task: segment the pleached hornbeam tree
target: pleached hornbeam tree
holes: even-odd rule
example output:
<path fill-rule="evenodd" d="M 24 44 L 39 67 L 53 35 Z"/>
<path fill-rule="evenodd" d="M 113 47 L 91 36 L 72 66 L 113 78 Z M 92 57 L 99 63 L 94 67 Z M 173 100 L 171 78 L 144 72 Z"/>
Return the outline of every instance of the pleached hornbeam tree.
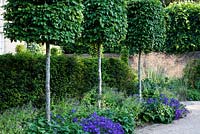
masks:
<path fill-rule="evenodd" d="M 63 0 L 7 0 L 7 4 L 4 7 L 5 11 L 4 18 L 6 22 L 4 26 L 5 34 L 7 38 L 11 39 L 11 41 L 25 41 L 29 43 L 33 42 L 46 44 L 46 87 L 46 117 L 49 122 L 50 120 L 50 44 L 57 44 L 57 45 L 65 43 L 65 44 L 73 42 L 80 33 L 82 28 L 81 29 L 81 25 L 83 18 L 82 11 L 83 7 L 80 0 L 67 0 L 69 1 Z"/>

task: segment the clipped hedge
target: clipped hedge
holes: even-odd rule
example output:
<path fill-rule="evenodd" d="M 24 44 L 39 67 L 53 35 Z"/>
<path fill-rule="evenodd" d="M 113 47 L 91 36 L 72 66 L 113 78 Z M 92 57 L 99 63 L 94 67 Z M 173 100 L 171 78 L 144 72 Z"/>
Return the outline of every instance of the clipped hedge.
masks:
<path fill-rule="evenodd" d="M 184 78 L 188 84 L 190 88 L 197 89 L 200 91 L 200 59 L 197 59 L 190 61 L 186 66 L 184 69 Z"/>
<path fill-rule="evenodd" d="M 182 53 L 192 51 L 196 51 L 200 50 L 200 4 L 198 3 L 191 3 L 188 2 L 184 3 L 175 3 L 171 4 L 165 9 L 166 13 L 167 30 L 166 49 L 167 52 L 174 53 Z"/>
<path fill-rule="evenodd" d="M 10 54 L 2 55 L 1 54 L 0 59 L 0 110 L 16 106 L 21 105 L 30 101 L 39 106 L 45 102 L 45 57 L 41 55 L 35 55 L 24 53 L 13 55 Z M 97 59 L 93 58 L 67 57 L 62 55 L 60 56 L 51 56 L 51 94 L 56 100 L 61 99 L 66 96 L 66 94 L 80 98 L 82 97 L 83 93 L 88 91 L 93 87 L 97 86 L 98 82 L 98 76 Z M 106 86 L 118 88 L 120 90 L 126 91 L 130 93 L 133 92 L 136 79 L 136 75 L 132 71 L 125 63 L 117 59 L 109 58 L 101 60 L 103 65 L 102 71 L 103 77 L 103 81 Z"/>

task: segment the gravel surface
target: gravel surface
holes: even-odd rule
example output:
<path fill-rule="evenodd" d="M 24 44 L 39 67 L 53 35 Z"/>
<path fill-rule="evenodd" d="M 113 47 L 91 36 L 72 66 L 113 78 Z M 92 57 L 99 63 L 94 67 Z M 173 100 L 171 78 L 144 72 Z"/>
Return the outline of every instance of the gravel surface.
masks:
<path fill-rule="evenodd" d="M 155 124 L 147 126 L 143 128 L 139 128 L 135 130 L 136 134 L 200 134 L 200 103 L 199 101 L 197 102 L 183 102 L 181 103 L 185 104 L 187 108 L 190 112 L 187 116 L 187 117 L 177 120 L 170 124 Z"/>

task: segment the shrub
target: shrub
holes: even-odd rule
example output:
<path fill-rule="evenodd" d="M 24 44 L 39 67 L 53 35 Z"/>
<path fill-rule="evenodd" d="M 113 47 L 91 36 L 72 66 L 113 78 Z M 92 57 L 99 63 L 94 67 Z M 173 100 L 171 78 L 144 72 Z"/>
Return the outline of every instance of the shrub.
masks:
<path fill-rule="evenodd" d="M 47 122 L 47 121 L 44 117 L 44 115 L 41 115 L 34 119 L 35 120 L 31 120 L 27 123 L 28 125 L 28 126 L 25 130 L 26 133 L 30 134 L 34 133 L 41 134 L 47 133 L 48 134 L 53 134 L 53 133 L 57 134 L 72 133 L 77 134 L 81 134 L 83 133 L 82 128 L 79 124 L 75 122 L 74 118 L 71 118 L 73 117 L 69 115 L 67 116 L 63 116 L 58 114 L 56 115 L 51 114 L 51 122 Z M 71 114 L 73 114 L 72 112 Z"/>
<path fill-rule="evenodd" d="M 129 51 L 127 47 L 122 47 L 120 54 L 120 59 L 126 63 L 127 64 L 129 64 Z"/>
<path fill-rule="evenodd" d="M 109 87 L 113 87 L 118 89 L 118 91 L 122 91 L 128 94 L 132 94 L 136 88 L 136 77 L 137 79 L 136 75 L 128 65 L 120 60 L 113 58 L 105 58 L 102 64 L 103 71 L 102 76 L 103 74 L 103 80 L 106 84 Z"/>
<path fill-rule="evenodd" d="M 152 103 L 148 102 L 145 106 L 145 110 L 143 111 L 145 111 L 142 116 L 142 118 L 143 118 L 145 122 L 153 122 L 151 121 L 158 123 L 171 123 L 174 117 L 174 113 L 172 108 L 161 103 Z"/>
<path fill-rule="evenodd" d="M 126 134 L 127 133 L 132 133 L 134 130 L 135 124 L 134 120 L 139 120 L 138 114 L 142 111 L 142 106 L 139 102 L 139 100 L 138 100 L 133 97 L 126 97 L 122 92 L 118 92 L 112 89 L 105 88 L 102 97 L 102 101 L 103 105 L 102 110 L 97 109 L 95 110 L 98 114 L 98 115 L 107 117 L 108 118 L 113 120 L 111 121 L 117 122 L 121 124 Z M 92 90 L 84 96 L 84 99 L 82 100 L 82 104 L 86 106 L 84 107 L 90 107 L 90 108 L 96 104 L 98 100 L 94 99 L 97 97 L 95 93 L 96 93 L 96 90 Z"/>
<path fill-rule="evenodd" d="M 106 131 L 110 130 L 111 133 L 115 133 L 116 131 L 123 132 L 128 134 L 132 134 L 134 130 L 135 123 L 134 122 L 134 111 L 132 108 L 132 112 L 124 107 L 117 107 L 98 109 L 98 107 L 93 105 L 88 105 L 77 103 L 75 102 L 77 101 L 71 100 L 73 101 L 60 102 L 55 105 L 53 105 L 53 110 L 51 111 L 55 114 L 51 114 L 52 118 L 52 119 L 51 123 L 47 123 L 45 119 L 43 114 L 31 120 L 28 120 L 28 127 L 26 127 L 26 132 L 35 133 L 33 132 L 54 133 L 76 133 L 86 131 L 91 133 L 95 133 L 95 127 L 97 130 L 97 132 L 100 127 L 102 131 L 106 129 Z M 92 124 L 93 128 L 92 130 L 91 126 Z"/>
<path fill-rule="evenodd" d="M 30 104 L 23 106 L 19 108 L 20 107 L 8 109 L 1 114 L 0 117 L 0 133 L 3 134 L 24 134 L 24 130 L 26 125 L 25 121 L 29 119 L 34 118 L 38 115 L 39 111 L 39 109 L 36 109 Z"/>
<path fill-rule="evenodd" d="M 135 122 L 134 121 L 134 126 L 142 125 L 141 124 L 141 120 L 139 116 L 141 112 L 142 113 L 144 111 L 144 107 L 143 107 L 142 103 L 140 103 L 138 98 L 132 97 L 127 97 L 123 102 L 122 109 L 126 110 L 126 112 L 127 110 L 129 114 L 132 114 Z"/>
<path fill-rule="evenodd" d="M 35 54 L 33 53 L 38 54 L 36 53 L 40 54 L 43 54 L 45 50 L 41 44 L 38 44 L 34 42 L 32 43 L 27 43 L 27 50 L 32 53 Z"/>
<path fill-rule="evenodd" d="M 190 88 L 199 89 L 200 89 L 200 59 L 195 59 L 197 60 L 193 60 L 188 63 L 184 69 L 184 76 L 183 76 L 186 81 L 189 85 Z"/>
<path fill-rule="evenodd" d="M 159 97 L 151 98 L 149 98 L 147 99 L 145 104 L 144 105 L 145 108 L 144 113 L 141 114 L 143 119 L 147 122 L 152 121 L 152 122 L 167 123 L 171 123 L 173 119 L 178 119 L 184 117 L 189 112 L 185 107 L 184 105 L 180 104 L 181 103 L 177 100 L 173 98 L 168 98 L 164 95 L 161 94 Z"/>
<path fill-rule="evenodd" d="M 187 100 L 192 101 L 200 101 L 200 91 L 192 89 L 191 90 L 187 90 Z"/>
<path fill-rule="evenodd" d="M 20 44 L 18 45 L 17 45 L 15 49 L 16 53 L 21 53 L 26 51 L 26 49 L 25 45 L 21 44 Z"/>
<path fill-rule="evenodd" d="M 62 54 L 61 49 L 53 47 L 52 49 L 51 47 L 51 55 L 57 56 Z"/>
<path fill-rule="evenodd" d="M 45 83 L 45 57 L 42 55 L 26 53 L 22 53 L 14 55 L 8 54 L 0 56 L 0 93 L 0 111 L 9 107 L 13 107 L 27 103 L 30 101 L 32 101 L 34 105 L 41 106 L 45 101 Z M 93 87 L 97 86 L 98 82 L 97 60 L 93 58 L 65 57 L 67 56 L 59 55 L 61 56 L 51 56 L 51 95 L 57 100 L 61 99 L 67 95 L 74 96 L 81 98 L 85 92 L 90 91 Z M 134 91 L 134 88 L 136 76 L 128 66 L 124 63 L 117 59 L 108 59 L 104 58 L 102 62 L 104 64 L 102 69 L 103 79 L 104 84 L 110 87 L 114 87 L 122 91 L 128 92 L 130 93 Z"/>
<path fill-rule="evenodd" d="M 107 108 L 116 107 L 121 107 L 123 105 L 125 98 L 125 97 L 124 93 L 115 91 L 114 90 L 106 89 L 105 90 L 102 96 L 102 103 L 103 107 Z"/>

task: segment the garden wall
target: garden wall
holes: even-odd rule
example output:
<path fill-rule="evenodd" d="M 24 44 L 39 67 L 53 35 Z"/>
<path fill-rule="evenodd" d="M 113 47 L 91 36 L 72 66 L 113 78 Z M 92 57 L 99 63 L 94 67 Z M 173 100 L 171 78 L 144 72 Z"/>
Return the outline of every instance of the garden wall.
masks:
<path fill-rule="evenodd" d="M 163 73 L 170 77 L 181 77 L 183 73 L 183 69 L 188 62 L 189 61 L 193 59 L 200 59 L 200 51 L 195 51 L 197 52 L 184 53 L 186 54 L 178 55 L 169 55 L 161 53 L 150 53 L 146 55 L 142 55 L 142 60 L 143 76 L 147 75 L 148 71 L 149 70 L 158 72 Z M 137 65 L 138 60 L 137 56 L 131 56 L 129 59 L 130 64 L 132 68 L 137 70 Z"/>

